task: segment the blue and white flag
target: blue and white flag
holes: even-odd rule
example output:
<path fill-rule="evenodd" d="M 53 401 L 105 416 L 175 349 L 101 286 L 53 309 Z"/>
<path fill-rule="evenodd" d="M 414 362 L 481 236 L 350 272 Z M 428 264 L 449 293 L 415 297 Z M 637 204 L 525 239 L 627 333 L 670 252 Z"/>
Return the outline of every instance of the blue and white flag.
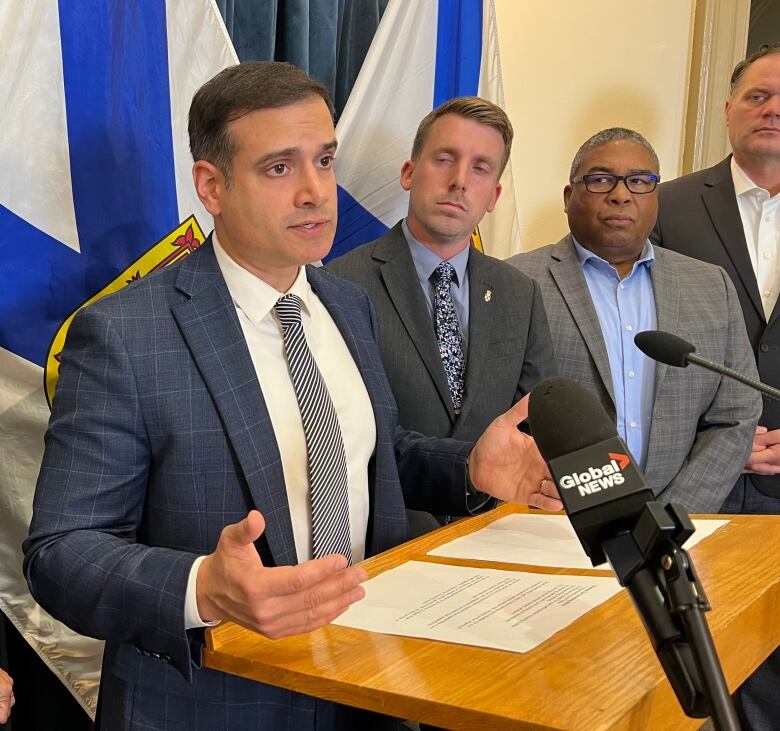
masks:
<path fill-rule="evenodd" d="M 408 194 L 401 188 L 399 180 L 401 167 L 410 157 L 414 134 L 421 119 L 438 105 L 455 96 L 478 95 L 504 107 L 496 14 L 493 0 L 429 0 L 424 2 L 390 0 L 337 127 L 338 144 L 337 175 L 339 186 L 339 220 L 335 243 L 329 258 L 333 258 L 383 234 L 407 214 Z M 486 214 L 479 228 L 485 252 L 500 258 L 519 252 L 517 209 L 510 161 L 502 177 L 503 191 L 494 214 Z"/>
<path fill-rule="evenodd" d="M 27 533 L 49 411 L 47 402 L 56 384 L 59 351 L 70 317 L 81 305 L 195 249 L 203 238 L 199 225 L 209 220 L 194 193 L 186 129 L 189 104 L 196 89 L 220 69 L 238 62 L 214 0 L 111 2 L 104 0 L 5 0 L 0 6 L 0 318 L 0 608 L 91 715 L 95 710 L 102 644 L 71 633 L 32 601 L 22 574 L 20 546 Z"/>

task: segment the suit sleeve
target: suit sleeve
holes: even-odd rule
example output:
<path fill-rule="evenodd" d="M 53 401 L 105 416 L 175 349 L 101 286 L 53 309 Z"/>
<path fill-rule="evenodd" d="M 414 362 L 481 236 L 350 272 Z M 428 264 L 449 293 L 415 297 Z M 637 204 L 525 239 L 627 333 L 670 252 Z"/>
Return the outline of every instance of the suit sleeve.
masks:
<path fill-rule="evenodd" d="M 190 645 L 184 627 L 184 604 L 187 578 L 196 554 L 143 544 L 142 525 L 151 455 L 132 368 L 125 346 L 110 317 L 89 307 L 79 313 L 72 323 L 62 361 L 58 386 L 46 438 L 44 456 L 36 490 L 30 534 L 24 544 L 24 569 L 32 595 L 44 608 L 77 632 L 101 639 L 128 642 L 176 666 L 189 679 L 191 671 Z"/>
<path fill-rule="evenodd" d="M 700 418 L 696 435 L 685 463 L 661 495 L 664 501 L 682 503 L 689 512 L 711 513 L 718 512 L 741 472 L 749 455 L 762 406 L 761 399 L 757 392 L 729 378 L 721 377 L 717 391 L 707 410 Z M 757 377 L 757 370 L 734 287 L 726 273 L 720 270 L 723 281 L 728 321 L 725 365 L 752 377 Z"/>

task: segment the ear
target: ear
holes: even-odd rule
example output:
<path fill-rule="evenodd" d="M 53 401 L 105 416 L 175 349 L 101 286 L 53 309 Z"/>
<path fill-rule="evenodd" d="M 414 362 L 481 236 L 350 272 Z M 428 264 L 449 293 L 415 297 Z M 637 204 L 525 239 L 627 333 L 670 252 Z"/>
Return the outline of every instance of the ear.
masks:
<path fill-rule="evenodd" d="M 730 112 L 732 104 L 731 99 L 726 99 L 724 110 L 725 114 L 725 118 L 726 126 L 729 127 L 730 116 Z"/>
<path fill-rule="evenodd" d="M 409 191 L 411 188 L 413 172 L 414 172 L 416 165 L 415 161 L 411 160 L 407 160 L 403 165 L 401 170 L 400 181 L 401 186 L 405 191 Z"/>
<path fill-rule="evenodd" d="M 493 198 L 492 196 L 492 201 L 488 206 L 486 210 L 489 213 L 493 212 L 495 208 L 502 191 L 502 187 L 501 183 L 497 183 L 495 188 Z"/>
<path fill-rule="evenodd" d="M 568 184 L 564 187 L 563 192 L 564 208 L 564 212 L 568 213 L 568 203 L 572 194 L 573 190 L 571 184 Z"/>
<path fill-rule="evenodd" d="M 211 163 L 204 160 L 199 160 L 193 164 L 192 174 L 196 192 L 200 200 L 208 212 L 213 216 L 221 215 L 221 194 L 225 187 L 224 176 L 220 170 Z"/>

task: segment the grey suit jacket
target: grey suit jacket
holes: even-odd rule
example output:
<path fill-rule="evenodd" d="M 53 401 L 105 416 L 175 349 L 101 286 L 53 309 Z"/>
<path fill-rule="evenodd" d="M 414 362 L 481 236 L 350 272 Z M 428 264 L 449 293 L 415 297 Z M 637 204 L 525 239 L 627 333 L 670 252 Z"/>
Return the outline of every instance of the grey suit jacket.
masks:
<path fill-rule="evenodd" d="M 540 291 L 537 285 L 505 263 L 471 248 L 468 264 L 470 289 L 468 343 L 464 401 L 460 415 L 455 415 L 431 319 L 406 240 L 399 223 L 384 236 L 327 264 L 331 271 L 366 288 L 374 305 L 379 322 L 379 338 L 382 360 L 398 405 L 400 425 L 426 434 L 472 440 L 477 439 L 491 421 L 524 395 L 543 377 L 550 375 L 552 348 Z"/>
<path fill-rule="evenodd" d="M 736 289 L 761 380 L 776 387 L 780 387 L 780 300 L 767 320 L 764 313 L 754 271 L 750 260 L 732 179 L 729 157 L 715 166 L 663 184 L 659 187 L 659 215 L 652 240 L 664 247 L 720 266 L 728 273 Z M 770 497 L 780 498 L 780 476 L 751 475 L 751 480 L 758 490 Z M 770 429 L 780 428 L 780 402 L 766 397 L 760 423 Z"/>
<path fill-rule="evenodd" d="M 101 687 L 103 727 L 113 729 L 209 729 L 281 728 L 308 731 L 351 727 L 335 717 L 336 707 L 303 695 L 200 668 L 203 630 L 184 632 L 184 598 L 189 571 L 196 557 L 214 551 L 223 526 L 241 520 L 252 507 L 264 513 L 267 529 L 256 545 L 265 565 L 294 564 L 296 556 L 281 461 L 273 428 L 234 306 L 209 241 L 182 263 L 147 277 L 79 312 L 69 330 L 36 494 L 30 535 L 25 544 L 25 570 L 32 593 L 42 606 L 78 632 L 107 640 Z M 310 266 L 306 271 L 311 286 L 334 319 L 364 379 L 376 420 L 376 450 L 369 466 L 370 510 L 366 552 L 377 553 L 405 540 L 407 528 L 402 486 L 419 508 L 462 514 L 466 510 L 464 462 L 471 444 L 426 438 L 397 430 L 396 406 L 379 358 L 372 307 L 364 290 Z"/>
<path fill-rule="evenodd" d="M 760 398 L 744 386 L 694 366 L 683 369 L 656 364 L 653 412 L 645 471 L 646 482 L 665 501 L 678 501 L 690 512 L 716 513 L 729 493 L 747 458 L 760 410 Z M 658 248 L 652 270 L 658 329 L 674 333 L 695 344 L 699 354 L 750 375 L 756 370 L 733 286 L 722 269 Z M 507 260 L 535 279 L 541 285 L 551 330 L 557 363 L 560 373 L 592 387 L 613 419 L 616 414 L 612 377 L 602 330 L 570 235 L 557 243 Z"/>

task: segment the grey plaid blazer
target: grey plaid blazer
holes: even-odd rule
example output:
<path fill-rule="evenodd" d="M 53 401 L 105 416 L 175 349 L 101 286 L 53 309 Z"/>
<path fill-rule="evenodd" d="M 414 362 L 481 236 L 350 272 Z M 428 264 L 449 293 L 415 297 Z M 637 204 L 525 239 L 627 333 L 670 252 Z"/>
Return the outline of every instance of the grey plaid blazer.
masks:
<path fill-rule="evenodd" d="M 653 412 L 645 472 L 646 482 L 662 500 L 679 502 L 690 512 L 717 513 L 736 480 L 748 456 L 761 408 L 761 397 L 743 385 L 693 366 L 683 369 L 656 364 Z M 693 343 L 700 355 L 755 377 L 756 368 L 734 287 L 723 269 L 657 247 L 651 272 L 656 303 L 658 329 L 674 333 Z M 559 373 L 585 383 L 598 395 L 611 417 L 616 417 L 613 383 L 601 328 L 570 235 L 556 243 L 507 260 L 540 283 L 552 336 Z"/>

